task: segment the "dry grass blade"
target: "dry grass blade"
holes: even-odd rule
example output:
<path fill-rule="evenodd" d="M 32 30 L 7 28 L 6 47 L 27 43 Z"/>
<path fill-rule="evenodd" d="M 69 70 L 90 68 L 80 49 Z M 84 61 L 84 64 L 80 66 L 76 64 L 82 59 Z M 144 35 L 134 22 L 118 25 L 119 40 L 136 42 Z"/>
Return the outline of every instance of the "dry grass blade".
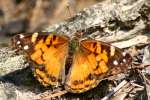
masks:
<path fill-rule="evenodd" d="M 36 97 L 37 98 L 41 100 L 47 100 L 57 97 L 59 97 L 67 93 L 67 91 L 65 90 L 61 91 L 55 91 L 51 93 L 42 94 L 41 96 L 41 94 Z"/>

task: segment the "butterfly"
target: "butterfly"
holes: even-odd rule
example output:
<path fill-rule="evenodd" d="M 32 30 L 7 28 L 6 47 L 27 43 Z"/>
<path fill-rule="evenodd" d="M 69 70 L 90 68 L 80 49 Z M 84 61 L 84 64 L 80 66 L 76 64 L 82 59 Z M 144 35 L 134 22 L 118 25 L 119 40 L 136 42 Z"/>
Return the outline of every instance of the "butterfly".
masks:
<path fill-rule="evenodd" d="M 108 77 L 112 75 L 118 74 L 127 70 L 129 65 L 131 64 L 132 59 L 130 55 L 122 50 L 114 46 L 104 42 L 95 40 L 93 39 L 89 39 L 77 40 L 76 44 L 77 44 L 72 51 L 72 53 L 70 53 L 71 49 L 72 49 L 70 45 L 74 45 L 71 39 L 67 36 L 62 34 L 58 34 L 46 33 L 40 32 L 42 33 L 26 34 L 21 34 L 15 35 L 12 39 L 12 43 L 13 47 L 26 53 L 28 59 L 30 64 L 32 64 L 33 72 L 35 76 L 40 83 L 45 86 L 55 86 L 64 85 L 65 90 L 72 93 L 81 93 L 89 90 L 97 86 L 102 79 Z M 68 60 L 69 56 L 71 60 L 72 59 L 69 67 L 66 71 L 66 62 L 68 62 Z M 72 54 L 72 57 L 70 57 L 70 54 Z"/>

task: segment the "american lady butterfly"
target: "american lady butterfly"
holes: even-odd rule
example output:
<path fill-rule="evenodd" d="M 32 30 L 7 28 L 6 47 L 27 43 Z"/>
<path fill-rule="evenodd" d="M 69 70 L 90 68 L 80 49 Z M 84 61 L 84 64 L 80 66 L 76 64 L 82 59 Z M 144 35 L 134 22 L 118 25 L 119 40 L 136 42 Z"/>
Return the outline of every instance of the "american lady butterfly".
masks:
<path fill-rule="evenodd" d="M 79 93 L 87 91 L 97 86 L 98 84 L 102 79 L 107 77 L 111 75 L 117 74 L 123 72 L 127 70 L 127 68 L 131 62 L 131 56 L 127 53 L 122 50 L 107 43 L 90 39 L 87 39 L 79 41 L 77 46 L 75 46 L 75 49 L 73 53 L 72 62 L 70 67 L 68 73 L 65 73 L 65 65 L 69 56 L 70 45 L 69 45 L 71 41 L 67 36 L 63 35 L 53 34 L 36 33 L 32 34 L 20 34 L 13 37 L 12 40 L 13 47 L 17 48 L 18 49 L 22 49 L 27 55 L 30 62 L 33 66 L 34 72 L 34 74 L 39 82 L 45 86 L 49 86 L 50 85 L 54 86 L 58 86 L 61 84 L 63 84 L 66 90 L 73 93 Z"/>

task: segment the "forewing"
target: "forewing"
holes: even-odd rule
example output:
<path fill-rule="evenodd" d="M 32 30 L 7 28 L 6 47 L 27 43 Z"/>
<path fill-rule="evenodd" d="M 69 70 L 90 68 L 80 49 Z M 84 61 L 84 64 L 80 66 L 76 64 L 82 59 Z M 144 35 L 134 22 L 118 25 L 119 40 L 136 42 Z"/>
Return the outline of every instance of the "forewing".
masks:
<path fill-rule="evenodd" d="M 77 93 L 84 92 L 90 89 L 95 87 L 103 78 L 108 76 L 117 74 L 127 70 L 128 66 L 131 62 L 131 58 L 130 55 L 124 52 L 120 49 L 111 45 L 100 41 L 92 40 L 84 40 L 80 42 L 80 46 L 77 50 L 75 54 L 74 53 L 73 63 L 70 70 L 69 69 L 69 73 L 67 76 L 67 80 L 65 86 L 66 89 L 71 92 Z"/>
<path fill-rule="evenodd" d="M 112 75 L 113 75 L 123 72 L 127 70 L 129 65 L 131 64 L 131 61 L 132 59 L 130 55 L 122 50 L 116 47 L 104 42 L 93 40 L 83 40 L 81 43 L 82 47 L 90 52 L 90 54 L 88 55 L 94 55 L 96 61 L 95 61 L 96 63 L 93 67 L 92 65 L 93 74 L 99 79 Z M 89 62 L 92 63 L 93 63 L 93 59 L 89 56 L 88 56 Z"/>
<path fill-rule="evenodd" d="M 68 37 L 64 36 L 60 36 L 52 34 L 46 35 L 41 33 L 40 35 L 33 34 L 33 35 L 27 37 L 25 36 L 21 39 L 17 35 L 16 38 L 19 38 L 16 42 L 20 41 L 21 48 L 28 54 L 28 57 L 33 66 L 34 74 L 41 83 L 45 86 L 52 85 L 57 86 L 61 83 L 59 82 L 64 82 L 65 74 L 65 61 L 68 54 L 68 44 L 69 40 Z M 28 49 L 25 49 L 25 46 L 28 46 Z M 28 42 L 26 41 L 24 40 L 28 40 Z M 17 44 L 18 43 L 14 44 L 17 45 Z M 21 35 L 23 36 L 22 33 Z"/>

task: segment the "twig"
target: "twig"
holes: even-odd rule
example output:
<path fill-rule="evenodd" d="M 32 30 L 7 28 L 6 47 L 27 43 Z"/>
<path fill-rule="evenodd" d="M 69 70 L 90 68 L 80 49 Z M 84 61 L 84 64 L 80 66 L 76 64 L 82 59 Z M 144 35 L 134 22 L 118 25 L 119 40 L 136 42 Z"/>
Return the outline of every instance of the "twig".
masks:
<path fill-rule="evenodd" d="M 120 48 L 125 48 L 137 45 L 142 44 L 148 44 L 149 43 L 148 40 L 149 39 L 148 36 L 142 35 L 138 35 L 133 38 L 129 40 L 122 41 L 122 42 L 113 43 L 111 44 Z"/>
<path fill-rule="evenodd" d="M 107 100 L 115 93 L 120 89 L 126 84 L 129 83 L 125 80 L 124 80 L 115 88 L 114 88 L 112 92 L 111 92 L 107 95 L 100 100 Z"/>
<path fill-rule="evenodd" d="M 69 36 L 72 36 L 75 32 L 83 30 L 87 31 L 90 30 L 90 34 L 95 33 L 93 32 L 98 31 L 102 28 L 103 32 L 104 30 L 104 28 L 108 28 L 109 26 L 113 26 L 108 22 L 116 22 L 116 19 L 119 20 L 125 24 L 127 22 L 132 20 L 133 22 L 133 23 L 131 22 L 133 25 L 136 25 L 136 23 L 134 23 L 134 20 L 135 20 L 140 16 L 139 11 L 144 3 L 146 1 L 142 0 L 136 0 L 138 1 L 134 1 L 134 3 L 130 3 L 127 5 L 123 5 L 125 4 L 121 1 L 117 3 L 113 2 L 113 3 L 111 2 L 99 3 L 88 8 L 83 10 L 83 11 L 76 14 L 77 15 L 65 21 L 55 25 L 51 26 L 50 26 L 43 31 L 54 32 L 54 31 L 59 33 L 62 32 L 63 32 Z M 114 27 L 118 27 L 117 24 L 114 23 Z M 126 6 L 130 7 L 130 9 L 125 9 L 127 8 Z M 111 32 L 107 32 L 108 33 L 112 36 Z M 142 27 L 138 29 L 145 29 Z M 135 32 L 132 33 L 136 34 Z M 98 34 L 101 35 L 102 33 Z M 96 28 L 99 27 L 98 29 Z M 127 32 L 126 35 L 128 34 Z M 108 0 L 110 1 L 112 0 Z M 135 22 L 137 22 L 136 20 Z M 128 13 L 130 14 L 127 14 Z"/>
<path fill-rule="evenodd" d="M 67 91 L 65 90 L 61 91 L 55 91 L 51 93 L 47 94 L 49 96 L 45 96 L 43 93 L 44 96 L 41 97 L 41 93 L 39 99 L 42 100 L 47 100 L 57 97 L 61 96 L 67 93 Z M 39 95 L 38 94 L 38 96 L 39 96 Z"/>
<path fill-rule="evenodd" d="M 113 32 L 107 29 L 108 30 L 104 30 L 105 33 L 109 32 L 110 33 L 114 34 L 114 35 L 106 37 L 100 37 L 98 36 L 94 38 L 96 39 L 107 42 L 113 42 L 121 40 L 123 40 L 131 38 L 131 39 L 140 34 L 141 34 L 141 31 L 145 29 L 146 25 L 145 26 L 144 21 L 140 20 L 137 22 L 136 23 L 133 29 L 129 30 L 123 30 L 119 29 L 115 32 Z"/>

